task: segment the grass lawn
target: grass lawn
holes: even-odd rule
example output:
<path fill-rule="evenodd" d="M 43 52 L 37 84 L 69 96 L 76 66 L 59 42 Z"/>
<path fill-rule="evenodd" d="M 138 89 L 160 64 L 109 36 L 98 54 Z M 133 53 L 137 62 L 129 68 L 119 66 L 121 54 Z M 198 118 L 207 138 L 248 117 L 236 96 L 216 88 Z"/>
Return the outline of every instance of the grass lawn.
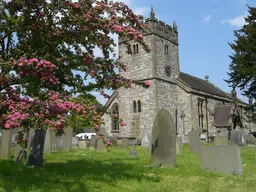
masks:
<path fill-rule="evenodd" d="M 71 152 L 56 152 L 49 155 L 45 155 L 45 166 L 42 168 L 26 168 L 21 165 L 17 165 L 11 160 L 0 160 L 0 191 L 17 191 L 54 192 L 79 191 L 83 192 L 90 191 L 119 192 L 132 191 L 151 192 L 159 191 L 163 192 L 180 191 L 190 192 L 195 191 L 210 192 L 221 191 L 226 192 L 230 191 L 235 192 L 252 192 L 256 191 L 256 148 L 241 148 L 244 175 L 240 177 L 207 171 L 200 170 L 199 155 L 188 153 L 188 147 L 184 146 L 182 155 L 177 155 L 177 168 L 173 169 L 169 168 L 153 168 L 148 166 L 149 164 L 148 149 L 137 146 L 137 151 L 139 155 L 138 159 L 128 157 L 130 150 L 112 149 L 107 153 L 99 153 L 92 151 L 77 149 Z"/>

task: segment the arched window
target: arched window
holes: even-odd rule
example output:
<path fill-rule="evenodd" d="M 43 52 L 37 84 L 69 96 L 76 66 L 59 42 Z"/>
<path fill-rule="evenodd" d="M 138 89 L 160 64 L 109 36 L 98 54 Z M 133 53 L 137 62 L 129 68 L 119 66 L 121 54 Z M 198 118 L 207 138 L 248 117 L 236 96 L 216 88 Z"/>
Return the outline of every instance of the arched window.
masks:
<path fill-rule="evenodd" d="M 138 100 L 138 112 L 141 112 L 141 102 L 142 101 Z"/>
<path fill-rule="evenodd" d="M 138 54 L 139 52 L 139 45 L 138 44 L 134 44 L 133 47 L 133 54 Z"/>
<path fill-rule="evenodd" d="M 136 101 L 133 101 L 133 113 L 136 113 L 137 111 Z"/>
<path fill-rule="evenodd" d="M 118 120 L 119 112 L 119 108 L 117 103 L 115 103 L 112 107 L 112 112 L 111 110 L 112 114 L 112 131 L 119 131 L 119 125 Z"/>
<path fill-rule="evenodd" d="M 169 53 L 169 49 L 168 45 L 165 45 L 165 54 L 168 55 Z"/>

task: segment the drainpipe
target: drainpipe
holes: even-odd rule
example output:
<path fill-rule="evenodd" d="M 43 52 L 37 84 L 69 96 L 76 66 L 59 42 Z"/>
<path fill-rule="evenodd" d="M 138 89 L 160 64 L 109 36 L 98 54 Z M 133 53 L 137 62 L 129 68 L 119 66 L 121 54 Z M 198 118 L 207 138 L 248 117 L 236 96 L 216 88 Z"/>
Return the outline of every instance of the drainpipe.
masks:
<path fill-rule="evenodd" d="M 208 105 L 207 97 L 205 97 L 206 103 L 206 119 L 207 133 L 207 141 L 209 144 L 209 133 L 208 120 L 208 112 L 207 103 Z"/>

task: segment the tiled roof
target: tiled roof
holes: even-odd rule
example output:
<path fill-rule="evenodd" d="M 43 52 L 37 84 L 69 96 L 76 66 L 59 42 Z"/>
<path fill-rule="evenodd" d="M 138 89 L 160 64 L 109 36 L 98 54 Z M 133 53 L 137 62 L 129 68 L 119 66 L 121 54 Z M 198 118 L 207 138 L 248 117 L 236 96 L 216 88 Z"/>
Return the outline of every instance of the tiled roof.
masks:
<path fill-rule="evenodd" d="M 180 72 L 180 79 L 189 86 L 193 89 L 207 93 L 222 97 L 230 99 L 230 96 L 226 93 L 212 84 L 206 80 L 201 79 L 190 75 L 182 72 Z"/>

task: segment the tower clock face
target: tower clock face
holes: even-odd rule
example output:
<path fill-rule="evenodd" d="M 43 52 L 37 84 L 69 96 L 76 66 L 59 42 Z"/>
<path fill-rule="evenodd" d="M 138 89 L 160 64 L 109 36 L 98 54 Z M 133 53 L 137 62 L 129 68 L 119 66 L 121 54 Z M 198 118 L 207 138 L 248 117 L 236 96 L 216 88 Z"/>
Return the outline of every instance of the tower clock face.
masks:
<path fill-rule="evenodd" d="M 171 75 L 171 67 L 169 66 L 165 66 L 165 75 L 168 77 L 172 76 Z"/>

